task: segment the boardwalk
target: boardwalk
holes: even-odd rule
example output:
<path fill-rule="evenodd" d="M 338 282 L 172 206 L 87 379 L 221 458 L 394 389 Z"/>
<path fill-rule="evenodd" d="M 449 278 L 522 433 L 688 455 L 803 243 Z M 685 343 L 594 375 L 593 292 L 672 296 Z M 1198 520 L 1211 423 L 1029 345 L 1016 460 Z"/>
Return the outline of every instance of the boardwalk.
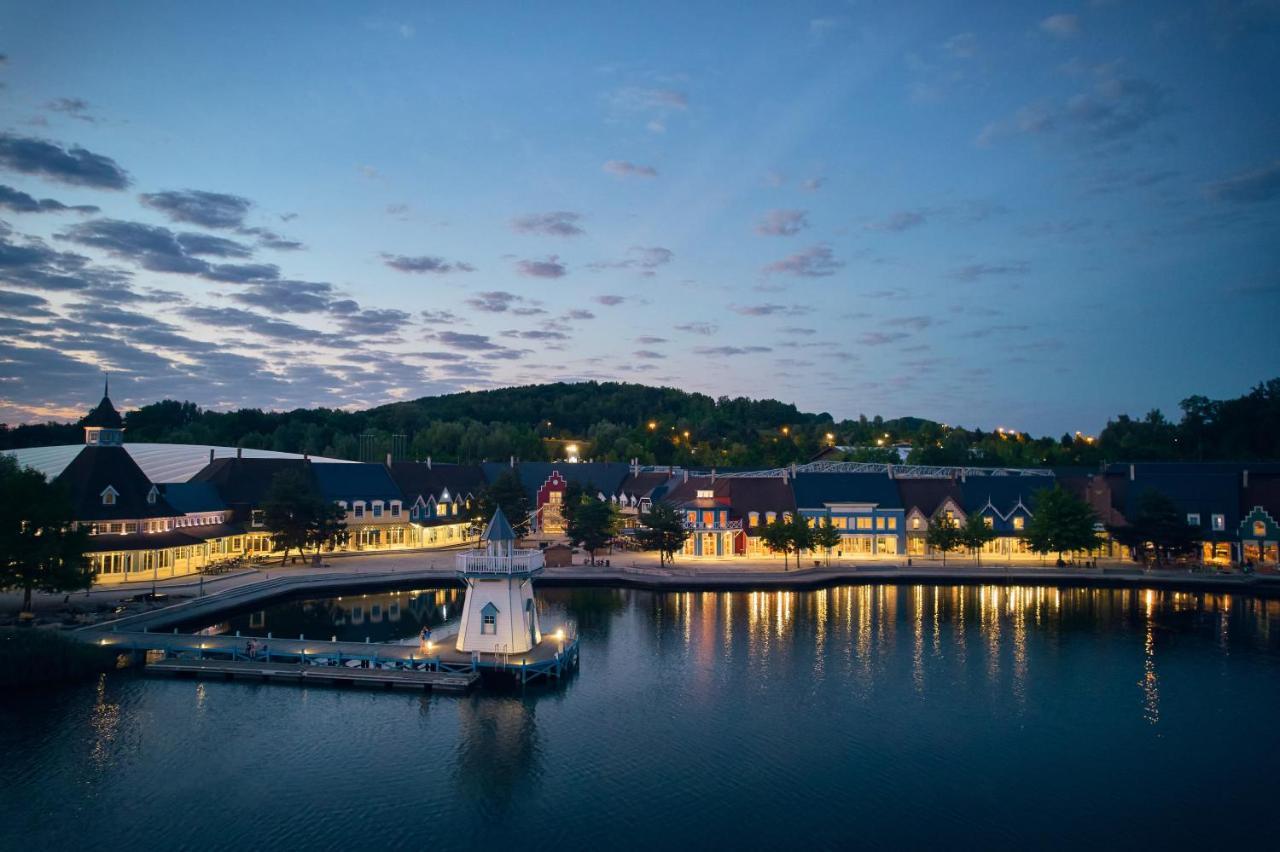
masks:
<path fill-rule="evenodd" d="M 148 673 L 168 675 L 249 679 L 300 684 L 320 683 L 332 685 L 350 685 L 386 688 L 430 689 L 434 691 L 465 692 L 478 682 L 480 675 L 476 672 L 451 672 L 397 668 L 372 668 L 307 664 L 296 662 L 264 662 L 240 660 L 170 658 L 150 663 L 147 667 Z"/>

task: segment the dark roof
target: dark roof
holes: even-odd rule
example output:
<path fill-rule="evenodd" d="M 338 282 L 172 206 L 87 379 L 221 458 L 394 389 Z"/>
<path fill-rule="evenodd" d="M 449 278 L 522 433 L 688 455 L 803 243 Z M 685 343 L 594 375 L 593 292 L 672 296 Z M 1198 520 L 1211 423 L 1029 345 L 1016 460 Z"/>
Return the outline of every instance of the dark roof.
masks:
<path fill-rule="evenodd" d="M 132 552 L 175 547 L 200 545 L 209 540 L 244 534 L 244 530 L 234 525 L 218 524 L 184 528 L 155 533 L 143 533 L 124 535 L 96 535 L 89 538 L 88 553 L 98 553 L 120 551 Z"/>
<path fill-rule="evenodd" d="M 1280 519 L 1280 475 L 1256 475 L 1251 470 L 1248 486 L 1242 490 L 1242 501 L 1241 506 L 1242 514 L 1248 514 L 1255 506 L 1260 506 L 1274 518 Z"/>
<path fill-rule="evenodd" d="M 1111 486 L 1112 506 L 1131 522 L 1137 515 L 1142 496 L 1149 491 L 1155 491 L 1170 499 L 1182 513 L 1200 515 L 1200 526 L 1208 530 L 1211 526 L 1213 514 L 1223 514 L 1226 532 L 1235 532 L 1240 522 L 1240 500 L 1244 469 L 1249 468 L 1251 481 L 1258 478 L 1253 472 L 1256 466 L 1266 469 L 1267 465 L 1247 465 L 1227 463 L 1148 463 L 1133 465 L 1134 478 L 1130 480 L 1130 465 L 1112 465 L 1107 468 L 1107 480 Z"/>
<path fill-rule="evenodd" d="M 263 502 L 275 476 L 285 470 L 299 470 L 310 476 L 311 461 L 304 459 L 257 458 L 228 457 L 215 459 L 194 475 L 188 482 L 208 482 L 213 484 L 224 501 L 230 505 L 256 506 Z"/>
<path fill-rule="evenodd" d="M 363 463 L 311 462 L 310 467 L 322 495 L 327 500 L 362 501 L 381 500 L 403 500 L 403 495 L 385 466 L 381 464 Z"/>
<path fill-rule="evenodd" d="M 799 509 L 820 509 L 829 503 L 871 503 L 885 509 L 899 509 L 903 507 L 902 499 L 892 479 L 881 473 L 800 473 L 794 479 L 795 502 Z"/>
<path fill-rule="evenodd" d="M 162 497 L 158 497 L 155 503 L 148 503 L 146 498 L 153 485 L 123 446 L 87 446 L 82 449 L 54 481 L 68 489 L 75 519 L 82 521 L 124 520 L 172 516 L 176 514 Z M 103 505 L 102 494 L 109 485 L 116 491 L 117 497 L 114 505 Z"/>
<path fill-rule="evenodd" d="M 964 500 L 958 483 L 952 478 L 927 479 L 923 478 L 901 478 L 895 480 L 903 508 L 909 512 L 914 508 L 931 518 L 949 497 L 957 507 L 963 508 Z"/>
<path fill-rule="evenodd" d="M 1034 510 L 1035 495 L 1038 491 L 1055 486 L 1055 477 L 1046 475 L 1020 475 L 1016 476 L 969 476 L 960 483 L 960 489 L 964 499 L 962 505 L 965 512 L 970 513 L 982 510 L 989 502 L 1000 515 L 1008 515 L 1020 502 L 1030 510 Z"/>
<path fill-rule="evenodd" d="M 184 483 L 165 483 L 159 485 L 160 491 L 167 503 L 179 513 L 187 514 L 203 512 L 224 510 L 228 508 L 212 482 L 186 482 Z"/>
<path fill-rule="evenodd" d="M 671 474 L 666 472 L 642 472 L 635 474 L 628 473 L 618 487 L 617 493 L 633 496 L 640 498 L 646 497 L 655 498 L 655 491 L 662 490 L 672 478 Z"/>
<path fill-rule="evenodd" d="M 394 462 L 390 470 L 391 476 L 408 502 L 415 502 L 420 495 L 425 501 L 432 497 L 439 499 L 446 488 L 452 498 L 479 495 L 486 485 L 484 473 L 479 465 L 408 462 Z"/>
<path fill-rule="evenodd" d="M 735 516 L 745 517 L 752 511 L 762 514 L 773 512 L 780 514 L 795 511 L 796 503 L 789 483 L 780 477 L 764 477 L 718 478 L 713 481 L 710 477 L 691 477 L 686 481 L 677 481 L 662 499 L 677 505 L 695 508 L 709 508 L 727 505 Z M 714 499 L 698 498 L 697 491 L 713 491 Z"/>
<path fill-rule="evenodd" d="M 97 427 L 115 429 L 122 429 L 124 425 L 122 418 L 111 402 L 108 396 L 104 395 L 99 403 L 82 421 L 81 426 Z"/>

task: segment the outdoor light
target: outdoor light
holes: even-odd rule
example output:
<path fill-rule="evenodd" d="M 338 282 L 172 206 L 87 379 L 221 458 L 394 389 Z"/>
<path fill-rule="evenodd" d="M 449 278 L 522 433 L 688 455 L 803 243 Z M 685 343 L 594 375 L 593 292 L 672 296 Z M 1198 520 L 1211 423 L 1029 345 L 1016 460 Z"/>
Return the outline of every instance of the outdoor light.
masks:
<path fill-rule="evenodd" d="M 649 430 L 655 430 L 657 427 L 657 423 L 654 421 L 649 421 L 648 426 Z"/>

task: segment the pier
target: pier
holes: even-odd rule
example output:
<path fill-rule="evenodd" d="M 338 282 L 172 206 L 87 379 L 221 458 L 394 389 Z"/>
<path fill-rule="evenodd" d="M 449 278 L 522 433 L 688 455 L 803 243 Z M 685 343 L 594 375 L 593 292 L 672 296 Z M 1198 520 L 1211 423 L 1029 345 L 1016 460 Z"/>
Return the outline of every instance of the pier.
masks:
<path fill-rule="evenodd" d="M 294 662 L 262 662 L 232 659 L 228 660 L 167 658 L 147 665 L 147 673 L 208 678 L 248 679 L 294 683 L 317 683 L 391 688 L 428 689 L 434 691 L 465 692 L 475 685 L 480 676 L 477 672 L 460 673 L 396 668 L 389 669 L 340 666 L 323 666 Z"/>

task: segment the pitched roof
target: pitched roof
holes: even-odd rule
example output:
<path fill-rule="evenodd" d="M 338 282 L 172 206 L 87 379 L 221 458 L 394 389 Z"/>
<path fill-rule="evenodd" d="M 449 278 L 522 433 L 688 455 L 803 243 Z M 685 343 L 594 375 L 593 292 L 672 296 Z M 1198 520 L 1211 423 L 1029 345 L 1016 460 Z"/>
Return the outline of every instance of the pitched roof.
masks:
<path fill-rule="evenodd" d="M 188 514 L 202 512 L 225 510 L 227 506 L 212 482 L 160 483 L 159 488 L 167 503 L 180 513 Z"/>
<path fill-rule="evenodd" d="M 959 484 L 963 499 L 963 507 L 966 513 L 981 511 L 989 502 L 1000 515 L 1006 516 L 1016 508 L 1019 502 L 1030 510 L 1034 510 L 1036 492 L 1055 485 L 1055 477 L 1047 475 L 1014 476 L 969 476 Z"/>
<path fill-rule="evenodd" d="M 774 512 L 780 515 L 785 512 L 795 512 L 796 504 L 790 484 L 780 477 L 753 477 L 731 478 L 691 477 L 686 481 L 680 481 L 673 485 L 662 499 L 677 505 L 695 508 L 709 508 L 728 505 L 734 515 L 745 517 L 751 512 L 765 513 Z M 714 498 L 698 498 L 697 492 L 710 490 Z"/>
<path fill-rule="evenodd" d="M 371 463 L 344 464 L 322 463 L 312 463 L 310 466 L 322 496 L 327 500 L 365 500 L 403 500 L 403 494 L 384 465 Z"/>
<path fill-rule="evenodd" d="M 122 446 L 90 446 L 86 445 L 54 481 L 68 488 L 75 519 L 84 521 L 139 519 L 177 515 L 161 496 L 152 504 L 145 499 L 154 486 Z M 117 495 L 113 505 L 104 505 L 102 495 L 109 486 Z"/>
<path fill-rule="evenodd" d="M 882 473 L 800 473 L 794 479 L 795 502 L 799 509 L 820 509 L 831 503 L 870 503 L 885 509 L 899 509 L 903 507 L 902 499 L 892 479 Z"/>
<path fill-rule="evenodd" d="M 923 478 L 901 478 L 894 480 L 900 496 L 903 508 L 909 512 L 913 509 L 917 509 L 927 517 L 932 517 L 947 499 L 951 499 L 957 507 L 963 507 L 964 501 L 959 484 L 952 478 L 927 479 Z"/>
<path fill-rule="evenodd" d="M 1242 513 L 1247 514 L 1256 506 L 1261 506 L 1274 518 L 1280 519 L 1280 475 L 1254 475 L 1251 470 L 1248 486 L 1242 489 L 1242 500 L 1241 507 Z"/>
<path fill-rule="evenodd" d="M 1251 480 L 1255 479 L 1254 468 L 1259 467 L 1265 469 L 1267 465 L 1244 465 L 1224 463 L 1172 463 L 1156 464 L 1133 464 L 1134 479 L 1130 479 L 1130 465 L 1112 465 L 1107 468 L 1107 480 L 1111 487 L 1113 506 L 1131 522 L 1137 516 L 1142 496 L 1149 491 L 1159 492 L 1173 502 L 1181 513 L 1200 515 L 1201 528 L 1210 529 L 1213 514 L 1224 515 L 1225 532 L 1235 532 L 1240 522 L 1240 492 L 1242 485 L 1242 470 L 1249 468 Z"/>
<path fill-rule="evenodd" d="M 81 422 L 82 426 L 116 429 L 122 429 L 124 425 L 123 419 L 110 401 L 109 397 L 104 394 L 100 402 Z"/>
<path fill-rule="evenodd" d="M 515 533 L 505 516 L 500 506 L 495 512 L 493 516 L 486 526 L 482 536 L 482 541 L 516 541 Z"/>
<path fill-rule="evenodd" d="M 642 472 L 634 474 L 628 473 L 619 486 L 616 493 L 623 494 L 640 498 L 647 497 L 654 498 L 656 491 L 662 489 L 672 478 L 672 474 L 665 472 Z"/>
<path fill-rule="evenodd" d="M 579 463 L 559 462 L 521 462 L 516 465 L 515 471 L 531 503 L 535 500 L 538 491 L 554 471 L 559 472 L 566 481 L 592 487 L 593 491 L 609 496 L 618 493 L 619 486 L 630 472 L 630 465 L 620 462 L 583 462 Z M 487 482 L 491 483 L 510 468 L 508 463 L 483 463 L 481 466 Z"/>
<path fill-rule="evenodd" d="M 311 461 L 299 458 L 216 458 L 194 475 L 189 482 L 209 482 L 213 484 L 226 504 L 255 506 L 263 502 L 275 476 L 284 470 L 298 470 L 310 476 Z"/>
<path fill-rule="evenodd" d="M 420 495 L 424 501 L 432 497 L 439 499 L 446 488 L 452 498 L 464 497 L 468 494 L 477 495 L 485 488 L 486 482 L 483 471 L 479 465 L 408 462 L 394 462 L 390 469 L 391 476 L 408 502 L 414 502 Z"/>

